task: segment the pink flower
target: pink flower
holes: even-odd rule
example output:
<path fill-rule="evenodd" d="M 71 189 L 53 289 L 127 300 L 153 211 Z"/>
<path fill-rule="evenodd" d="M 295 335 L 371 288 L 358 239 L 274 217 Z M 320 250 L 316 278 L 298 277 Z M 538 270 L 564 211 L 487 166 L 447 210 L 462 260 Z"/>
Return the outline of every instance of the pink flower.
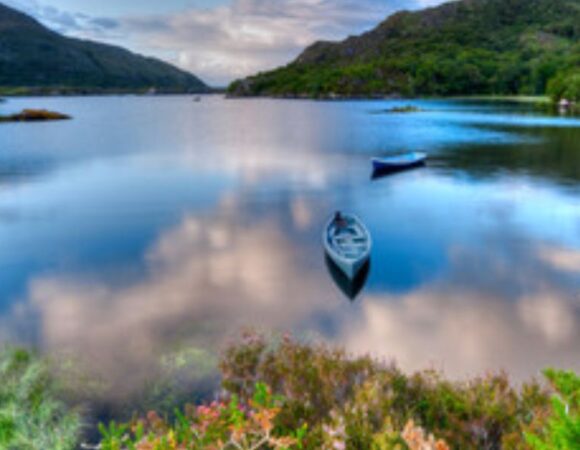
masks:
<path fill-rule="evenodd" d="M 342 441 L 335 441 L 333 445 L 333 448 L 336 450 L 345 450 L 346 448 L 346 446 L 344 442 Z"/>

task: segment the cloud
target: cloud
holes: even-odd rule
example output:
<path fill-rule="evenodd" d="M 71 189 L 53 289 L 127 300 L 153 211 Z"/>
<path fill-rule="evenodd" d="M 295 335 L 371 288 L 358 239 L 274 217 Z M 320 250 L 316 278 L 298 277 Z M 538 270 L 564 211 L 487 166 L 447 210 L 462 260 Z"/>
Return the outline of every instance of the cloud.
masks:
<path fill-rule="evenodd" d="M 125 16 L 116 18 L 94 17 L 71 11 L 62 11 L 39 0 L 9 0 L 10 4 L 24 10 L 55 30 L 69 35 L 100 40 L 124 46 L 141 53 L 160 57 L 194 73 L 211 84 L 223 85 L 234 79 L 286 64 L 297 57 L 303 49 L 318 40 L 339 40 L 372 28 L 396 10 L 418 8 L 443 2 L 441 0 L 236 0 L 210 8 L 192 7 L 175 13 Z"/>
<path fill-rule="evenodd" d="M 393 8 L 393 2 L 337 0 L 281 0 L 276 2 L 260 0 L 235 0 L 229 5 L 206 10 L 192 9 L 168 16 L 148 16 L 127 18 L 124 24 L 132 35 L 138 35 L 142 46 L 158 52 L 172 53 L 176 63 L 215 84 L 223 84 L 233 79 L 285 64 L 296 57 L 305 47 L 320 39 L 335 39 L 344 38 L 349 34 L 361 32 L 382 20 Z"/>
<path fill-rule="evenodd" d="M 72 35 L 83 38 L 93 38 L 95 39 L 111 37 L 107 33 L 119 28 L 119 22 L 115 19 L 103 17 L 94 17 L 75 11 L 66 11 L 36 0 L 6 0 L 7 5 L 22 11 L 32 16 L 49 28 L 60 33 L 68 35 Z"/>
<path fill-rule="evenodd" d="M 130 35 L 137 38 L 140 48 L 169 57 L 176 64 L 195 73 L 212 84 L 223 85 L 234 79 L 284 65 L 297 57 L 306 47 L 319 40 L 338 40 L 371 29 L 393 12 L 403 8 L 415 8 L 420 5 L 414 0 L 394 0 L 390 1 L 368 0 L 279 0 L 275 2 L 264 0 L 232 0 L 231 4 L 210 9 L 193 8 L 174 14 L 125 18 L 123 25 Z"/>
<path fill-rule="evenodd" d="M 100 29 L 106 30 L 110 30 L 115 29 L 119 27 L 119 23 L 117 20 L 109 18 L 103 17 L 96 17 L 98 18 L 93 18 L 89 19 L 89 23 L 99 28 Z"/>

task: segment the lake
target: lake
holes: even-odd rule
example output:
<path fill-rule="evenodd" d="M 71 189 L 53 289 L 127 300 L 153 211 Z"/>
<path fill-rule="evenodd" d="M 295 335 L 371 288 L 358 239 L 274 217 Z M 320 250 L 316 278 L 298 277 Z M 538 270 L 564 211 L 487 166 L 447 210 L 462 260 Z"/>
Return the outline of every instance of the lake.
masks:
<path fill-rule="evenodd" d="M 523 104 L 459 100 L 318 102 L 260 99 L 228 100 L 212 95 L 197 103 L 187 96 L 151 97 L 15 98 L 0 106 L 0 114 L 31 107 L 46 108 L 73 115 L 74 121 L 0 125 L 0 341 L 33 346 L 48 355 L 64 355 L 82 362 L 101 378 L 110 400 L 146 382 L 147 374 L 166 370 L 179 379 L 211 379 L 220 347 L 245 327 L 286 332 L 341 345 L 350 351 L 395 361 L 407 371 L 435 367 L 454 379 L 505 369 L 515 380 L 529 379 L 547 366 L 580 370 L 580 119 L 544 115 Z M 374 241 L 369 277 L 359 295 L 351 300 L 334 281 L 326 265 L 320 239 L 324 224 L 336 209 L 356 213 L 368 226 Z M 428 167 L 373 180 L 369 158 L 403 150 L 428 152 Z M 419 106 L 422 113 L 390 114 L 385 109 L 408 104 Z"/>

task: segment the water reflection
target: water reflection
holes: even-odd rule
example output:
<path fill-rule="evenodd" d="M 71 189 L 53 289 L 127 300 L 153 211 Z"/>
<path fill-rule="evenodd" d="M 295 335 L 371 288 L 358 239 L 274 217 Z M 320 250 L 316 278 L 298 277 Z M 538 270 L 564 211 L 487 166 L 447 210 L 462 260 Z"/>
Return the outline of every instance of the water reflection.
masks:
<path fill-rule="evenodd" d="M 580 318 L 578 263 L 580 248 L 555 246 L 534 237 L 509 214 L 492 218 L 492 229 L 485 223 L 463 224 L 469 237 L 476 235 L 481 242 L 462 241 L 460 235 L 443 245 L 444 267 L 431 273 L 424 283 L 417 283 L 399 294 L 385 289 L 373 277 L 381 278 L 385 267 L 380 254 L 390 250 L 381 242 L 388 229 L 377 227 L 376 220 L 384 220 L 379 207 L 374 216 L 366 212 L 375 240 L 374 262 L 380 264 L 370 277 L 367 293 L 361 294 L 357 309 L 350 308 L 332 286 L 324 263 L 312 264 L 313 255 L 320 255 L 320 244 L 311 242 L 310 235 L 318 237 L 324 218 L 305 220 L 317 207 L 308 199 L 283 207 L 294 220 L 287 222 L 282 214 L 247 215 L 244 211 L 244 203 L 230 197 L 213 213 L 204 217 L 186 216 L 179 225 L 164 232 L 143 256 L 147 274 L 134 282 L 124 284 L 65 276 L 37 278 L 31 283 L 27 300 L 14 306 L 9 326 L 27 327 L 25 322 L 34 319 L 39 343 L 48 352 L 65 351 L 84 356 L 92 369 L 115 384 L 115 395 L 138 386 L 138 374 L 148 374 L 168 350 L 191 347 L 216 352 L 225 338 L 241 327 L 249 325 L 301 332 L 314 332 L 329 341 L 346 345 L 350 350 L 395 359 L 406 369 L 418 369 L 433 364 L 458 377 L 491 369 L 508 369 L 515 378 L 526 378 L 544 366 L 577 367 Z M 446 215 L 429 221 L 432 233 L 446 223 Z M 465 195 L 470 198 L 488 194 L 478 189 Z M 426 242 L 407 242 L 407 247 L 430 245 Z M 391 199 L 391 212 L 404 220 Z M 428 191 L 438 192 L 427 184 Z"/>
<path fill-rule="evenodd" d="M 402 173 L 407 172 L 421 168 L 427 165 L 425 162 L 422 163 L 415 166 L 402 168 L 380 169 L 373 169 L 371 175 L 371 180 L 374 181 L 380 180 L 380 179 L 397 175 Z"/>
<path fill-rule="evenodd" d="M 577 144 L 580 140 L 580 126 L 573 128 L 563 128 L 536 127 L 523 129 L 520 131 L 534 140 L 513 145 L 499 146 L 481 144 L 473 145 L 461 151 L 449 149 L 439 154 L 439 160 L 447 166 L 464 171 L 475 177 L 490 177 L 503 174 L 507 172 L 543 178 L 552 182 L 557 181 L 568 186 L 575 187 L 580 180 L 580 154 L 577 150 Z"/>
<path fill-rule="evenodd" d="M 385 102 L 351 102 L 329 103 L 209 99 L 194 106 L 189 98 L 170 98 L 24 99 L 14 102 L 72 113 L 76 120 L 50 128 L 0 127 L 0 173 L 18 173 L 19 167 L 33 167 L 33 178 L 4 177 L 0 183 L 0 339 L 31 343 L 50 353 L 65 351 L 82 357 L 88 366 L 110 384 L 109 400 L 132 392 L 159 363 L 192 351 L 213 364 L 223 341 L 245 324 L 314 335 L 358 352 L 396 359 L 406 370 L 435 365 L 454 377 L 506 368 L 516 379 L 528 378 L 546 365 L 580 369 L 580 199 L 579 120 L 538 116 L 514 107 L 431 101 L 412 102 L 428 112 L 410 115 L 368 114 L 375 109 L 386 109 Z M 372 272 L 356 286 L 337 286 L 321 256 L 320 233 L 330 212 L 350 209 L 367 224 L 373 236 Z M 369 157 L 402 149 L 429 151 L 430 167 L 369 183 Z M 358 299 L 352 305 L 344 296 Z"/>
<path fill-rule="evenodd" d="M 77 279 L 45 278 L 34 281 L 30 287 L 29 312 L 40 317 L 41 340 L 43 347 L 50 351 L 65 350 L 88 357 L 95 365 L 91 368 L 116 381 L 122 381 L 126 373 L 145 374 L 149 366 L 169 348 L 183 340 L 198 348 L 215 348 L 214 343 L 243 326 L 252 323 L 263 323 L 276 327 L 303 317 L 324 306 L 320 290 L 312 276 L 290 272 L 295 265 L 293 248 L 278 230 L 268 223 L 255 224 L 250 228 L 224 223 L 206 222 L 189 217 L 181 225 L 165 234 L 147 254 L 148 276 L 140 282 L 119 288 Z M 282 306 L 277 302 L 287 296 L 286 279 L 302 279 L 294 294 L 295 300 Z M 132 376 L 131 385 L 138 385 Z"/>
<path fill-rule="evenodd" d="M 365 299 L 360 317 L 346 326 L 344 341 L 350 350 L 357 351 L 365 348 L 376 354 L 389 355 L 407 369 L 420 369 L 429 364 L 450 374 L 471 376 L 491 369 L 507 369 L 512 377 L 519 380 L 527 378 L 547 365 L 578 369 L 580 333 L 580 303 L 577 289 L 569 289 L 542 276 L 542 272 L 533 266 L 517 270 L 496 260 L 491 253 L 484 259 L 474 253 L 463 253 L 454 258 L 448 280 L 439 279 L 407 294 L 399 296 L 372 295 Z M 475 278 L 474 265 L 487 282 L 473 285 L 468 280 Z M 523 280 L 534 277 L 539 289 L 535 290 Z M 514 278 L 518 279 L 519 289 L 513 287 Z"/>
<path fill-rule="evenodd" d="M 559 247 L 555 247 L 545 246 L 540 249 L 539 256 L 540 258 L 553 268 L 559 271 L 568 272 L 572 275 L 580 276 L 580 251 Z"/>
<path fill-rule="evenodd" d="M 366 284 L 370 270 L 371 262 L 369 261 L 362 267 L 354 279 L 347 278 L 342 270 L 332 261 L 328 255 L 325 255 L 325 263 L 329 273 L 335 284 L 348 299 L 354 302 Z"/>

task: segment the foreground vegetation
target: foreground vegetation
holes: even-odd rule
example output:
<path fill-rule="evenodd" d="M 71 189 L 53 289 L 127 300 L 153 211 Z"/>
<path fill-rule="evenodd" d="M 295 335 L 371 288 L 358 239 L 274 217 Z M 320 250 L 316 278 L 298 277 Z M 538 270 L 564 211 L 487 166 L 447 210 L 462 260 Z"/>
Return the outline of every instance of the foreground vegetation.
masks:
<path fill-rule="evenodd" d="M 250 332 L 225 351 L 221 364 L 223 394 L 213 403 L 178 411 L 168 418 L 153 412 L 128 424 L 101 426 L 103 450 L 135 449 L 140 450 L 214 449 L 413 449 L 421 450 L 454 448 L 461 449 L 577 449 L 580 441 L 580 377 L 571 372 L 546 371 L 547 384 L 531 382 L 516 389 L 504 375 L 488 376 L 464 382 L 448 382 L 438 373 L 429 371 L 406 375 L 394 366 L 385 365 L 368 357 L 352 358 L 342 351 L 319 345 L 308 345 L 290 338 L 273 341 Z"/>
<path fill-rule="evenodd" d="M 455 2 L 417 12 L 403 12 L 395 14 L 370 32 L 338 43 L 320 42 L 311 46 L 295 61 L 285 67 L 235 82 L 230 87 L 230 95 L 265 95 L 333 98 L 337 97 L 378 96 L 544 95 L 550 80 L 561 80 L 565 90 L 580 72 L 580 3 L 576 0 L 481 0 Z"/>
<path fill-rule="evenodd" d="M 4 450 L 74 450 L 79 436 L 80 418 L 76 412 L 72 411 L 58 400 L 59 389 L 46 363 L 24 351 L 11 349 L 0 352 L 0 448 Z"/>
<path fill-rule="evenodd" d="M 342 350 L 302 342 L 289 337 L 271 339 L 249 332 L 227 348 L 221 357 L 222 391 L 214 401 L 169 411 L 149 412 L 125 424 L 109 423 L 100 425 L 101 443 L 82 447 L 104 450 L 293 449 L 419 450 L 482 449 L 576 450 L 580 441 L 580 377 L 572 372 L 546 370 L 544 383 L 532 382 L 515 387 L 503 373 L 460 382 L 447 381 L 438 372 L 426 371 L 408 375 L 397 368 L 367 357 L 351 357 Z M 0 448 L 7 450 L 75 450 L 80 444 L 81 416 L 58 398 L 66 398 L 48 363 L 21 350 L 8 349 L 0 353 Z"/>

